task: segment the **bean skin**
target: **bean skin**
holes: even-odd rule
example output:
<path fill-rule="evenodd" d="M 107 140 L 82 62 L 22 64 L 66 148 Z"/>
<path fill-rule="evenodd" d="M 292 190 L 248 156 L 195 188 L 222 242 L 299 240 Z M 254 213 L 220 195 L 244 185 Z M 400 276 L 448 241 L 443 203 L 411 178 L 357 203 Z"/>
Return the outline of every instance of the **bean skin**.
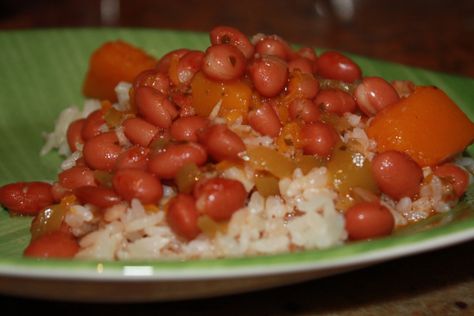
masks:
<path fill-rule="evenodd" d="M 217 221 L 222 221 L 229 220 L 233 213 L 244 206 L 247 196 L 244 186 L 238 181 L 230 179 L 220 178 L 211 178 L 197 183 L 193 193 L 196 200 L 196 207 L 199 213 L 207 215 Z"/>
<path fill-rule="evenodd" d="M 451 163 L 445 163 L 434 168 L 434 174 L 442 179 L 446 181 L 452 186 L 454 195 L 453 194 L 452 198 L 456 199 L 461 197 L 466 191 L 469 184 L 469 174 L 463 169 L 455 164 Z"/>
<path fill-rule="evenodd" d="M 180 84 L 186 85 L 190 84 L 191 81 L 194 76 L 201 68 L 203 61 L 204 57 L 204 53 L 200 51 L 190 51 L 184 55 L 180 58 L 177 66 L 177 76 Z"/>
<path fill-rule="evenodd" d="M 153 175 L 143 170 L 135 169 L 120 169 L 113 176 L 112 182 L 114 190 L 125 200 L 130 201 L 135 198 L 141 201 L 142 204 L 158 203 L 163 194 L 162 186 L 159 180 Z"/>
<path fill-rule="evenodd" d="M 134 144 L 137 144 L 146 147 L 151 143 L 155 136 L 158 132 L 158 128 L 154 125 L 140 118 L 129 118 L 123 122 L 124 132 L 125 136 Z"/>
<path fill-rule="evenodd" d="M 177 109 L 174 106 L 166 97 L 166 96 L 150 87 L 140 87 L 135 90 L 135 104 L 137 105 L 139 113 L 149 122 L 159 127 L 164 128 L 168 128 L 171 124 L 173 119 L 177 117 L 178 113 Z"/>
<path fill-rule="evenodd" d="M 101 110 L 97 110 L 89 114 L 84 123 L 82 130 L 82 134 L 81 134 L 84 141 L 86 141 L 90 139 L 95 136 L 99 135 L 102 131 L 101 130 L 105 123 L 104 117 L 102 112 Z"/>
<path fill-rule="evenodd" d="M 357 87 L 354 94 L 358 106 L 361 111 L 368 116 L 372 116 L 384 108 L 399 101 L 399 97 L 396 91 L 390 83 L 379 77 L 366 77 Z"/>
<path fill-rule="evenodd" d="M 265 36 L 261 39 L 255 44 L 255 53 L 262 55 L 269 55 L 278 57 L 284 60 L 289 59 L 291 52 L 289 45 L 281 38 L 275 35 Z"/>
<path fill-rule="evenodd" d="M 205 149 L 200 144 L 189 142 L 191 143 L 179 144 L 173 144 L 166 147 L 163 151 L 158 153 L 151 157 L 148 166 L 148 170 L 160 178 L 167 179 L 171 179 L 175 177 L 181 167 L 182 168 L 185 164 L 194 163 L 199 166 L 204 164 L 207 160 L 207 154 Z"/>
<path fill-rule="evenodd" d="M 73 190 L 74 193 L 79 200 L 83 204 L 91 204 L 100 208 L 107 208 L 121 202 L 121 198 L 111 189 L 99 186 L 82 186 Z"/>
<path fill-rule="evenodd" d="M 1 204 L 11 211 L 21 215 L 35 215 L 44 208 L 54 203 L 54 198 L 52 194 L 51 185 L 44 182 L 38 182 L 20 182 L 8 184 L 0 187 L 0 204 Z"/>
<path fill-rule="evenodd" d="M 317 61 L 317 67 L 319 75 L 325 78 L 331 79 L 338 80 L 351 83 L 361 78 L 361 71 L 358 65 L 353 61 L 347 57 L 340 53 L 335 51 L 327 51 L 320 55 Z"/>
<path fill-rule="evenodd" d="M 140 87 L 143 86 L 149 87 L 154 89 L 165 95 L 169 94 L 170 86 L 170 80 L 167 74 L 162 72 L 158 71 L 158 69 L 150 69 L 144 71 L 138 75 L 134 81 L 133 86 L 135 90 Z"/>
<path fill-rule="evenodd" d="M 90 167 L 94 169 L 110 171 L 114 168 L 116 161 L 122 150 L 115 132 L 108 132 L 96 136 L 87 141 L 84 146 L 83 154 L 86 164 Z"/>
<path fill-rule="evenodd" d="M 80 119 L 73 121 L 69 126 L 67 130 L 66 136 L 69 147 L 72 153 L 78 150 L 78 145 L 82 145 L 84 144 L 84 140 L 82 136 L 82 130 L 86 120 L 84 119 Z"/>
<path fill-rule="evenodd" d="M 242 52 L 246 59 L 252 58 L 254 51 L 254 46 L 250 42 L 248 38 L 241 32 L 237 29 L 227 26 L 217 26 L 210 31 L 210 40 L 212 45 L 225 44 L 230 44 L 235 46 Z"/>
<path fill-rule="evenodd" d="M 146 170 L 148 163 L 148 157 L 151 149 L 136 145 L 135 145 L 120 154 L 117 159 L 115 165 L 115 170 L 126 169 L 132 168 L 137 169 Z"/>
<path fill-rule="evenodd" d="M 160 58 L 160 59 L 157 64 L 156 69 L 160 72 L 164 73 L 168 73 L 170 66 L 172 60 L 176 58 L 178 60 L 188 52 L 189 52 L 189 49 L 185 49 L 183 48 L 181 49 L 174 50 L 170 52 L 169 52 Z"/>
<path fill-rule="evenodd" d="M 392 198 L 398 200 L 404 197 L 408 197 L 413 198 L 419 191 L 420 185 L 423 179 L 423 173 L 421 168 L 411 157 L 404 153 L 396 151 L 388 151 L 377 154 L 372 161 L 372 171 L 375 181 L 382 192 L 388 195 Z"/>
<path fill-rule="evenodd" d="M 264 97 L 273 97 L 279 94 L 283 89 L 287 83 L 288 77 L 288 68 L 286 62 L 280 58 L 275 56 L 265 55 L 256 58 L 253 60 L 248 69 L 250 77 L 257 91 Z"/>
<path fill-rule="evenodd" d="M 247 117 L 249 124 L 252 128 L 258 132 L 263 135 L 274 137 L 278 136 L 280 132 L 282 126 L 278 116 L 272 106 L 268 103 L 264 103 L 262 106 L 255 110 L 249 112 Z"/>
<path fill-rule="evenodd" d="M 361 202 L 347 209 L 345 216 L 346 228 L 350 240 L 358 240 L 374 238 L 390 235 L 394 229 L 395 223 L 393 216 L 389 210 L 378 202 Z"/>
<path fill-rule="evenodd" d="M 76 239 L 69 233 L 61 231 L 55 231 L 43 235 L 36 239 L 32 240 L 28 246 L 24 251 L 23 255 L 27 257 L 42 258 L 73 258 L 80 249 L 79 245 Z"/>
<path fill-rule="evenodd" d="M 210 47 L 206 51 L 202 67 L 203 73 L 211 79 L 225 81 L 236 79 L 242 76 L 246 67 L 246 61 L 245 57 L 237 47 L 229 44 L 218 44 Z"/>
<path fill-rule="evenodd" d="M 307 124 L 301 128 L 301 139 L 303 146 L 303 150 L 305 154 L 316 155 L 322 157 L 328 157 L 330 156 L 339 140 L 339 137 L 336 131 L 331 125 L 321 122 L 316 122 L 309 124 Z"/>
<path fill-rule="evenodd" d="M 188 240 L 192 240 L 202 232 L 198 225 L 199 214 L 196 208 L 195 204 L 195 200 L 192 195 L 184 194 L 179 194 L 171 199 L 168 205 L 168 209 L 166 215 L 167 221 L 172 230 L 178 235 Z"/>
<path fill-rule="evenodd" d="M 298 70 L 302 72 L 303 73 L 313 73 L 313 61 L 312 63 L 309 59 L 302 57 L 298 57 L 288 62 L 288 68 L 290 73 L 294 72 Z"/>
<path fill-rule="evenodd" d="M 353 97 L 349 94 L 345 92 L 338 89 L 328 89 L 319 91 L 314 101 L 315 104 L 324 111 L 331 113 L 334 113 L 340 116 L 347 112 L 354 113 L 357 108 L 356 102 Z"/>
<path fill-rule="evenodd" d="M 81 186 L 91 185 L 92 186 L 96 185 L 94 174 L 92 170 L 84 166 L 75 166 L 71 168 L 63 171 L 58 175 L 58 181 L 60 185 L 64 188 L 71 190 Z"/>
<path fill-rule="evenodd" d="M 239 159 L 239 153 L 245 150 L 245 145 L 241 138 L 227 127 L 227 126 L 219 124 L 217 125 L 213 125 L 207 128 L 203 133 L 199 134 L 199 142 L 204 145 L 208 153 L 214 160 L 219 161 L 226 160 Z"/>
<path fill-rule="evenodd" d="M 297 98 L 290 103 L 288 109 L 290 117 L 293 120 L 301 119 L 303 122 L 310 123 L 318 121 L 321 117 L 321 112 L 314 102 L 308 99 L 304 98 Z"/>
<path fill-rule="evenodd" d="M 198 134 L 203 130 L 209 125 L 209 121 L 207 118 L 199 116 L 189 116 L 187 117 L 182 117 L 175 120 L 172 124 L 170 129 L 170 133 L 173 139 L 180 141 L 189 141 L 198 142 Z"/>

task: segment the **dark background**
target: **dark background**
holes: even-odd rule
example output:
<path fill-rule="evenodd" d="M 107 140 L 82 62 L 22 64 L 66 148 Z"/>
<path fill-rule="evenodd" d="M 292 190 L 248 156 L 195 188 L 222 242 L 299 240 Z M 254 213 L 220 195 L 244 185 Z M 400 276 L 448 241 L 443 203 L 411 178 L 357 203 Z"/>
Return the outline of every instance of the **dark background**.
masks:
<path fill-rule="evenodd" d="M 186 1 L 118 0 L 74 0 L 52 1 L 1 0 L 0 5 L 0 30 L 61 27 L 140 27 L 206 31 L 219 24 L 233 25 L 249 35 L 259 32 L 279 35 L 291 42 L 317 47 L 333 48 L 372 57 L 474 78 L 474 1 L 431 0 L 391 1 L 361 0 L 288 0 L 260 1 L 239 0 L 235 1 L 197 0 Z M 0 296 L 0 308 L 4 311 L 18 312 L 25 308 L 76 315 L 90 313 L 136 314 L 186 315 L 190 314 L 209 315 L 288 315 L 295 314 L 370 315 L 474 315 L 474 242 L 468 242 L 451 248 L 404 258 L 354 272 L 286 287 L 234 296 L 184 302 L 112 305 L 57 303 Z"/>
<path fill-rule="evenodd" d="M 0 29 L 17 29 L 37 27 L 71 27 L 98 26 L 149 27 L 204 31 L 209 31 L 214 25 L 225 24 L 237 27 L 250 36 L 258 32 L 279 35 L 291 42 L 320 47 L 333 48 L 435 70 L 474 77 L 474 0 L 415 0 L 405 1 L 371 0 L 243 0 L 226 1 L 206 0 L 91 0 L 87 1 L 81 0 L 1 0 L 0 5 Z"/>

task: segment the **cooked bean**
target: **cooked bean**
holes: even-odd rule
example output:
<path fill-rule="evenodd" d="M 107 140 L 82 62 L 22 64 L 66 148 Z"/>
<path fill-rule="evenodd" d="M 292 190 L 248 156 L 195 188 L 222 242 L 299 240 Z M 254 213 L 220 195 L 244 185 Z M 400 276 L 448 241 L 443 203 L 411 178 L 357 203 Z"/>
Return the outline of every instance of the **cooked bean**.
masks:
<path fill-rule="evenodd" d="M 143 170 L 137 169 L 120 169 L 114 174 L 112 182 L 114 190 L 125 200 L 130 201 L 135 198 L 139 200 L 143 204 L 158 203 L 162 196 L 163 192 L 161 183 L 155 176 Z"/>
<path fill-rule="evenodd" d="M 73 190 L 74 193 L 79 200 L 83 204 L 91 204 L 97 207 L 102 208 L 107 208 L 121 202 L 121 198 L 111 189 L 99 186 L 82 186 Z"/>
<path fill-rule="evenodd" d="M 44 208 L 54 203 L 54 198 L 52 193 L 50 184 L 42 182 L 18 182 L 5 185 L 0 188 L 0 204 L 4 205 L 9 210 L 22 215 L 35 215 Z"/>
<path fill-rule="evenodd" d="M 230 44 L 236 46 L 243 54 L 247 59 L 252 57 L 254 50 L 254 46 L 250 42 L 248 38 L 243 33 L 236 29 L 232 27 L 226 26 L 218 26 L 213 28 L 210 32 L 210 40 L 212 45 L 223 44 Z"/>
<path fill-rule="evenodd" d="M 190 51 L 182 56 L 179 60 L 177 67 L 177 77 L 180 83 L 185 85 L 189 84 L 194 76 L 201 68 L 203 61 L 204 57 L 204 53 L 200 51 Z"/>
<path fill-rule="evenodd" d="M 305 154 L 317 155 L 323 157 L 328 157 L 330 156 L 339 140 L 339 137 L 336 131 L 331 125 L 321 122 L 316 122 L 307 124 L 301 128 L 301 139 L 303 147 L 303 150 Z"/>
<path fill-rule="evenodd" d="M 150 69 L 144 71 L 138 75 L 134 81 L 133 86 L 135 90 L 139 87 L 144 86 L 152 88 L 156 90 L 165 95 L 169 94 L 170 86 L 170 81 L 168 75 L 165 73 L 161 72 L 157 69 Z"/>
<path fill-rule="evenodd" d="M 227 127 L 227 126 L 219 124 L 220 125 L 213 125 L 207 128 L 204 132 L 199 135 L 199 142 L 204 145 L 208 153 L 214 160 L 219 161 L 230 159 L 238 159 L 238 154 L 245 150 L 245 145 L 241 138 Z"/>
<path fill-rule="evenodd" d="M 207 118 L 200 116 L 194 115 L 196 116 L 181 117 L 174 121 L 171 126 L 170 131 L 171 135 L 175 140 L 180 141 L 189 141 L 198 142 L 198 133 L 208 126 L 209 122 Z"/>
<path fill-rule="evenodd" d="M 164 128 L 168 128 L 171 124 L 173 119 L 177 117 L 178 112 L 174 105 L 166 98 L 166 96 L 150 87 L 140 87 L 135 90 L 135 102 L 141 115 L 149 122 L 159 127 Z"/>
<path fill-rule="evenodd" d="M 135 145 L 120 154 L 117 159 L 115 165 L 115 170 L 134 168 L 135 169 L 139 169 L 143 170 L 147 169 L 148 161 L 148 156 L 150 152 L 150 149 L 137 145 Z"/>
<path fill-rule="evenodd" d="M 273 97 L 279 94 L 283 89 L 287 83 L 288 77 L 288 68 L 285 61 L 275 56 L 263 55 L 265 56 L 256 57 L 249 66 L 249 75 L 257 91 L 264 97 Z"/>
<path fill-rule="evenodd" d="M 223 80 L 223 81 L 236 79 L 242 76 L 245 70 L 246 65 L 246 61 L 245 57 L 242 53 L 236 46 L 228 44 L 218 44 L 209 47 L 206 51 L 202 67 L 203 73 L 212 79 L 219 80 Z"/>
<path fill-rule="evenodd" d="M 283 39 L 278 36 L 274 35 L 265 36 L 261 39 L 255 44 L 255 53 L 262 55 L 270 55 L 278 57 L 284 60 L 289 59 L 291 53 L 291 49 L 287 43 Z"/>
<path fill-rule="evenodd" d="M 84 145 L 83 154 L 86 164 L 92 168 L 95 169 L 111 171 L 114 167 L 116 161 L 122 150 L 115 132 L 108 132 L 96 136 L 88 140 Z"/>
<path fill-rule="evenodd" d="M 96 185 L 95 181 L 94 172 L 90 169 L 84 166 L 75 166 L 71 168 L 63 171 L 58 175 L 58 180 L 60 185 L 64 188 L 71 190 L 81 186 L 92 185 Z"/>
<path fill-rule="evenodd" d="M 388 151 L 377 154 L 372 161 L 372 171 L 377 184 L 380 190 L 394 199 L 400 199 L 403 197 L 414 197 L 419 191 L 420 185 L 423 179 L 423 173 L 421 168 L 411 157 L 404 153 L 396 151 Z"/>
<path fill-rule="evenodd" d="M 170 52 L 161 57 L 157 64 L 156 69 L 160 72 L 164 73 L 168 73 L 171 62 L 174 58 L 178 60 L 188 52 L 189 52 L 189 49 L 181 48 L 183 49 L 177 49 Z"/>
<path fill-rule="evenodd" d="M 149 171 L 157 175 L 159 178 L 170 179 L 174 178 L 180 169 L 185 165 L 190 163 L 194 163 L 199 166 L 203 164 L 207 161 L 207 154 L 205 149 L 201 145 L 191 142 L 184 144 L 173 144 L 168 146 L 162 151 L 151 157 L 148 166 Z"/>
<path fill-rule="evenodd" d="M 132 143 L 140 145 L 146 147 L 151 143 L 155 136 L 158 132 L 158 128 L 154 125 L 140 118 L 129 118 L 123 122 L 124 134 Z"/>
<path fill-rule="evenodd" d="M 321 117 L 321 113 L 319 109 L 315 104 L 315 103 L 308 99 L 304 98 L 298 98 L 294 100 L 289 104 L 288 112 L 292 120 L 300 119 L 306 123 L 310 123 L 318 121 Z"/>
<path fill-rule="evenodd" d="M 347 112 L 354 113 L 357 107 L 356 103 L 353 97 L 349 94 L 345 92 L 338 89 L 327 89 L 325 90 L 321 90 L 317 95 L 314 102 L 318 107 L 327 112 L 334 113 L 340 115 L 342 115 Z"/>
<path fill-rule="evenodd" d="M 78 150 L 78 145 L 82 145 L 84 144 L 84 140 L 82 136 L 82 130 L 86 120 L 84 119 L 80 119 L 73 121 L 69 126 L 67 130 L 66 136 L 69 147 L 72 153 Z"/>
<path fill-rule="evenodd" d="M 166 214 L 167 221 L 169 225 L 176 234 L 189 240 L 193 239 L 199 235 L 201 231 L 198 225 L 199 214 L 196 208 L 195 203 L 195 199 L 191 195 L 185 194 L 179 194 L 171 199 L 169 203 L 168 210 Z"/>
<path fill-rule="evenodd" d="M 298 57 L 298 58 L 293 59 L 288 62 L 288 68 L 290 73 L 294 72 L 298 70 L 302 72 L 303 73 L 313 73 L 313 62 L 306 58 L 302 57 Z"/>
<path fill-rule="evenodd" d="M 97 110 L 89 114 L 84 123 L 82 130 L 81 135 L 84 141 L 86 141 L 95 136 L 99 135 L 102 131 L 102 129 L 105 123 L 105 120 L 103 114 L 101 110 Z"/>
<path fill-rule="evenodd" d="M 453 198 L 460 198 L 466 191 L 469 184 L 469 176 L 468 172 L 455 164 L 451 163 L 445 163 L 434 168 L 434 174 L 442 179 L 446 181 L 452 186 L 454 195 Z"/>
<path fill-rule="evenodd" d="M 335 51 L 327 51 L 320 55 L 317 61 L 317 67 L 319 75 L 325 78 L 339 80 L 351 83 L 361 78 L 361 71 L 358 65 L 353 61 L 347 57 L 340 53 Z"/>
<path fill-rule="evenodd" d="M 366 77 L 357 87 L 354 94 L 357 104 L 362 112 L 368 116 L 372 116 L 382 109 L 392 104 L 396 103 L 399 99 L 399 97 L 396 91 L 390 83 L 379 77 Z"/>
<path fill-rule="evenodd" d="M 60 231 L 54 231 L 43 235 L 36 239 L 30 241 L 29 245 L 24 251 L 23 255 L 27 257 L 44 258 L 73 258 L 80 249 L 79 245 L 77 241 L 72 234 L 66 232 Z"/>
<path fill-rule="evenodd" d="M 263 135 L 274 137 L 278 136 L 282 125 L 277 114 L 273 108 L 269 103 L 264 103 L 262 106 L 255 110 L 249 112 L 247 117 L 249 124 L 252 128 L 258 132 Z"/>
<path fill-rule="evenodd" d="M 359 240 L 380 237 L 390 235 L 394 228 L 395 222 L 391 212 L 377 201 L 378 202 L 361 202 L 356 204 L 348 209 L 345 214 L 345 224 L 350 240 Z"/>
<path fill-rule="evenodd" d="M 247 197 L 247 193 L 243 185 L 238 181 L 230 179 L 220 178 L 212 178 L 198 183 L 194 189 L 194 196 L 196 199 L 196 207 L 199 212 L 208 216 L 217 221 L 222 221 L 229 220 L 233 213 L 244 206 Z"/>

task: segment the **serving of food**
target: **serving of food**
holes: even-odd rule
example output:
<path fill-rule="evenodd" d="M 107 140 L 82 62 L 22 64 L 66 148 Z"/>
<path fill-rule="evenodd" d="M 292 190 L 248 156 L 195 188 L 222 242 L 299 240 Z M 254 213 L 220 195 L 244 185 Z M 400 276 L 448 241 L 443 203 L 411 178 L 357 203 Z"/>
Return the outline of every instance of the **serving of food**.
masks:
<path fill-rule="evenodd" d="M 210 43 L 206 50 L 175 49 L 158 59 L 126 41 L 110 41 L 97 48 L 91 56 L 83 87 L 85 106 L 65 108 L 61 113 L 52 132 L 45 134 L 46 141 L 41 154 L 56 150 L 64 157 L 55 181 L 11 182 L 0 187 L 0 203 L 13 215 L 32 216 L 31 239 L 23 254 L 28 257 L 114 260 L 223 258 L 277 254 L 334 247 L 355 241 L 382 238 L 413 224 L 452 209 L 467 192 L 474 170 L 474 160 L 463 152 L 474 141 L 474 125 L 450 97 L 437 87 L 417 85 L 409 80 L 386 80 L 378 76 L 365 76 L 357 63 L 340 52 L 328 51 L 318 54 L 310 47 L 294 48 L 279 36 L 259 34 L 249 38 L 233 27 L 219 26 L 210 31 Z"/>

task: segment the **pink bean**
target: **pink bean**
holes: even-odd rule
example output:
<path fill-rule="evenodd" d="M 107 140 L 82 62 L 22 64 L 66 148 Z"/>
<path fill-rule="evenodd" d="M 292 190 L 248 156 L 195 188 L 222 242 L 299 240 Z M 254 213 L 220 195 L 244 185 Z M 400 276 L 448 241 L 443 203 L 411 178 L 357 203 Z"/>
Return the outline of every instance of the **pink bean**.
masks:
<path fill-rule="evenodd" d="M 171 124 L 173 119 L 177 117 L 178 113 L 177 109 L 174 106 L 166 97 L 166 96 L 152 88 L 148 87 L 140 87 L 135 90 L 135 103 L 137 106 L 140 114 L 149 122 L 159 127 L 168 128 Z"/>
<path fill-rule="evenodd" d="M 301 139 L 303 146 L 303 150 L 305 154 L 315 155 L 326 158 L 330 156 L 339 140 L 339 136 L 335 130 L 331 125 L 321 122 L 314 122 L 306 125 L 301 128 Z"/>
<path fill-rule="evenodd" d="M 115 170 L 125 169 L 129 169 L 131 168 L 144 170 L 147 169 L 148 161 L 148 157 L 151 149 L 136 145 L 135 145 L 120 154 L 115 164 Z"/>
<path fill-rule="evenodd" d="M 275 35 L 265 36 L 261 39 L 255 44 L 255 53 L 262 55 L 270 55 L 278 57 L 284 60 L 288 60 L 291 54 L 291 49 L 287 43 L 281 38 Z"/>
<path fill-rule="evenodd" d="M 253 54 L 254 50 L 254 46 L 250 42 L 248 38 L 241 32 L 233 27 L 223 26 L 217 26 L 211 30 L 210 34 L 210 38 L 212 45 L 225 44 L 230 44 L 236 46 L 243 54 L 247 59 L 251 58 Z"/>
<path fill-rule="evenodd" d="M 151 157 L 148 166 L 149 171 L 153 173 L 160 178 L 171 179 L 175 177 L 179 170 L 185 165 L 190 163 L 194 163 L 199 166 L 203 164 L 207 161 L 207 154 L 205 149 L 200 144 L 189 142 L 191 143 L 179 144 L 173 144 L 168 146 L 162 151 Z"/>
<path fill-rule="evenodd" d="M 199 135 L 199 139 L 200 143 L 204 145 L 208 153 L 214 160 L 219 161 L 230 159 L 239 159 L 239 153 L 245 150 L 245 145 L 241 138 L 227 127 L 226 125 L 222 125 L 213 125 L 207 128 L 204 132 Z"/>
<path fill-rule="evenodd" d="M 339 80 L 351 83 L 361 78 L 361 71 L 358 65 L 353 61 L 347 57 L 340 53 L 335 51 L 327 51 L 320 55 L 317 61 L 317 66 L 318 72 L 322 77 L 330 79 Z"/>
<path fill-rule="evenodd" d="M 366 77 L 357 87 L 355 91 L 355 97 L 357 104 L 362 112 L 368 116 L 373 116 L 382 109 L 390 105 L 395 103 L 399 100 L 399 96 L 393 86 L 383 79 L 379 77 Z"/>
<path fill-rule="evenodd" d="M 229 44 L 218 44 L 209 47 L 206 51 L 202 67 L 203 73 L 212 79 L 226 81 L 236 79 L 242 76 L 245 70 L 246 65 L 246 61 L 245 57 L 242 53 L 236 46 Z"/>
<path fill-rule="evenodd" d="M 278 136 L 282 125 L 277 114 L 273 108 L 269 103 L 264 103 L 262 106 L 255 110 L 249 112 L 247 118 L 251 127 L 258 132 L 263 135 L 274 137 Z"/>
<path fill-rule="evenodd" d="M 204 57 L 204 53 L 200 51 L 190 51 L 180 58 L 177 67 L 177 76 L 180 83 L 186 85 L 190 84 L 191 81 L 194 76 L 201 68 L 203 61 Z"/>
<path fill-rule="evenodd" d="M 124 134 L 132 143 L 140 145 L 146 147 L 150 144 L 153 139 L 158 132 L 158 128 L 154 125 L 140 118 L 129 118 L 123 122 Z"/>
<path fill-rule="evenodd" d="M 288 109 L 290 117 L 293 120 L 300 119 L 307 123 L 315 122 L 319 120 L 321 116 L 321 112 L 314 102 L 308 99 L 304 98 L 297 98 L 290 103 Z"/>
<path fill-rule="evenodd" d="M 180 141 L 189 141 L 198 142 L 198 133 L 206 128 L 209 124 L 209 120 L 203 117 L 199 116 L 189 116 L 187 117 L 182 117 L 175 120 L 171 126 L 170 131 L 171 135 L 175 140 Z"/>
<path fill-rule="evenodd" d="M 105 123 L 105 122 L 102 110 L 97 110 L 89 114 L 84 123 L 82 129 L 82 139 L 86 141 L 95 136 L 99 135 L 102 131 L 102 129 Z"/>
<path fill-rule="evenodd" d="M 144 86 L 153 88 L 165 95 L 169 94 L 170 86 L 170 81 L 168 75 L 165 73 L 161 72 L 156 69 L 150 69 L 144 71 L 137 76 L 134 82 L 134 87 L 135 91 L 138 87 Z"/>
<path fill-rule="evenodd" d="M 96 136 L 90 139 L 86 142 L 84 146 L 83 153 L 84 158 L 87 165 L 94 169 L 110 171 L 114 169 L 115 163 L 122 150 L 115 132 L 108 132 Z"/>
<path fill-rule="evenodd" d="M 264 97 L 274 97 L 284 90 L 283 89 L 287 83 L 288 77 L 288 68 L 286 62 L 280 58 L 273 56 L 266 55 L 255 58 L 249 67 L 249 75 L 257 91 Z"/>
<path fill-rule="evenodd" d="M 321 90 L 317 95 L 314 102 L 318 107 L 327 112 L 342 115 L 347 112 L 354 113 L 357 107 L 354 98 L 349 94 L 343 91 L 336 89 L 329 89 L 325 90 Z"/>

